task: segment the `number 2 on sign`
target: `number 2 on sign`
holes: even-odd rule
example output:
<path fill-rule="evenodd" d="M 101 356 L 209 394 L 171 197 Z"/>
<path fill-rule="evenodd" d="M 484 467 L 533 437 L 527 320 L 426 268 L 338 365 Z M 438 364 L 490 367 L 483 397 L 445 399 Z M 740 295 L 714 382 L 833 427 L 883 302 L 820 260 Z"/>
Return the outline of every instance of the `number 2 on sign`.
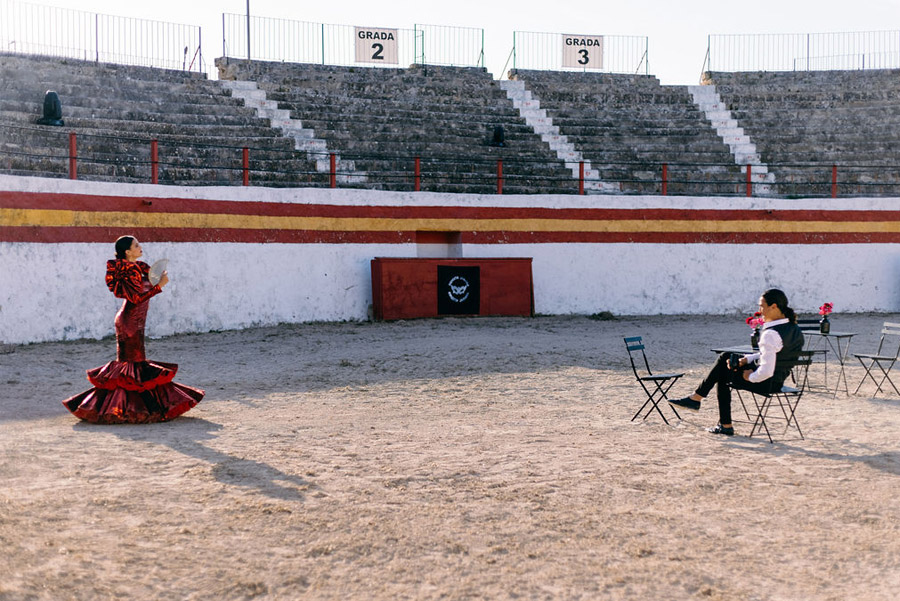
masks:
<path fill-rule="evenodd" d="M 587 65 L 589 62 L 589 51 L 585 49 L 581 49 L 577 52 L 582 56 L 577 62 L 582 65 Z"/>
<path fill-rule="evenodd" d="M 372 47 L 375 51 L 372 56 L 372 60 L 384 60 L 383 52 L 384 48 L 383 44 L 377 43 L 373 43 Z"/>

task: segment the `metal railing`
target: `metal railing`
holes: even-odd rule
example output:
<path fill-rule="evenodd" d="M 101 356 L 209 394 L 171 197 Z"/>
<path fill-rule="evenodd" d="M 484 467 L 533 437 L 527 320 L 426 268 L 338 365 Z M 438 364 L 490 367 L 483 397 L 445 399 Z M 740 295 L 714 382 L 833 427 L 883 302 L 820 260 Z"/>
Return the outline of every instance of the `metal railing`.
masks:
<path fill-rule="evenodd" d="M 0 52 L 43 55 L 179 70 L 205 72 L 201 49 L 202 39 L 200 27 L 180 24 L 109 15 L 21 2 L 17 0 L 0 0 Z"/>
<path fill-rule="evenodd" d="M 708 46 L 703 71 L 731 72 L 746 71 L 795 71 L 881 69 L 900 68 L 900 30 L 884 31 L 829 33 L 708 35 Z"/>
<path fill-rule="evenodd" d="M 81 179 L 177 185 L 253 185 L 303 187 L 349 187 L 407 191 L 428 191 L 474 193 L 585 193 L 594 181 L 618 185 L 621 194 L 798 197 L 841 197 L 900 196 L 900 165 L 838 165 L 822 163 L 768 163 L 769 170 L 777 174 L 777 184 L 756 182 L 749 176 L 762 165 L 744 166 L 745 172 L 732 163 L 703 163 L 673 160 L 662 164 L 657 160 L 619 161 L 593 165 L 600 170 L 600 177 L 575 179 L 560 170 L 546 170 L 547 166 L 561 167 L 560 161 L 520 157 L 513 148 L 495 158 L 435 154 L 340 152 L 340 162 L 333 152 L 300 153 L 293 150 L 196 143 L 186 145 L 183 140 L 75 133 L 66 129 L 0 123 L 0 138 L 19 136 L 17 147 L 0 145 L 0 173 Z M 344 170 L 337 166 L 348 161 L 368 164 L 364 172 Z M 317 160 L 326 161 L 330 158 L 330 172 L 311 167 Z M 27 143 L 28 136 L 41 136 L 40 143 Z M 710 167 L 721 168 L 712 173 Z"/>
<path fill-rule="evenodd" d="M 392 28 L 375 28 L 306 22 L 293 20 L 252 16 L 222 13 L 223 42 L 222 51 L 224 57 L 253 60 L 349 66 L 357 65 L 393 67 L 404 67 L 414 64 L 425 64 L 484 67 L 484 29 L 428 25 L 415 25 L 412 29 Z M 382 37 L 361 38 L 361 33 L 380 34 Z"/>
<path fill-rule="evenodd" d="M 644 36 L 577 35 L 569 34 L 513 31 L 512 69 L 554 70 L 571 71 L 594 71 L 612 73 L 649 74 L 649 38 Z"/>

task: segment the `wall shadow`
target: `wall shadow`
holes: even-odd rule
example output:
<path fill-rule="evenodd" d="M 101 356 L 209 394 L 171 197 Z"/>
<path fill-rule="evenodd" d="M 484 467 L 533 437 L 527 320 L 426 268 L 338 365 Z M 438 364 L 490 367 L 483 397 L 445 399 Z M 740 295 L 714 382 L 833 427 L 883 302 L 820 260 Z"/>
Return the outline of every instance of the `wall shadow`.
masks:
<path fill-rule="evenodd" d="M 318 488 L 315 484 L 299 476 L 282 471 L 262 462 L 233 455 L 219 451 L 202 443 L 216 438 L 216 433 L 222 429 L 222 425 L 200 418 L 182 416 L 169 422 L 149 424 L 100 425 L 81 422 L 74 425 L 73 429 L 109 433 L 129 442 L 148 442 L 160 445 L 201 461 L 210 466 L 214 480 L 230 486 L 251 490 L 271 498 L 286 501 L 304 501 L 306 493 Z"/>

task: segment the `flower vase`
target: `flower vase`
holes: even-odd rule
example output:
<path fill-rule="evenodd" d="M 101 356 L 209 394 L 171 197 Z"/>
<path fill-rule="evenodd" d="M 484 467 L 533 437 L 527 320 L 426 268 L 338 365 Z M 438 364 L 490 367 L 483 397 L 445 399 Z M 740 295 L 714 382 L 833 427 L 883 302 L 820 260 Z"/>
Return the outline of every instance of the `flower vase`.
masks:
<path fill-rule="evenodd" d="M 820 334 L 829 334 L 830 330 L 830 323 L 827 315 L 823 315 L 820 321 Z"/>
<path fill-rule="evenodd" d="M 759 344 L 760 334 L 759 329 L 754 329 L 753 333 L 751 336 L 751 345 L 753 349 L 759 349 Z"/>

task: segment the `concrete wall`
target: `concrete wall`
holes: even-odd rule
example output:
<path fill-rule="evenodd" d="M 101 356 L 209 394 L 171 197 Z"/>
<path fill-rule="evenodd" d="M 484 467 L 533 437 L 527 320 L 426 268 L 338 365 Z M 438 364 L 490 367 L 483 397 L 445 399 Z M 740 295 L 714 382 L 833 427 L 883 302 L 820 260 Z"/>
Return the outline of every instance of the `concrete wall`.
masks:
<path fill-rule="evenodd" d="M 143 244 L 147 262 L 168 256 L 172 283 L 152 301 L 146 333 L 152 336 L 290 322 L 367 319 L 372 298 L 369 262 L 375 256 L 416 257 L 415 229 L 455 229 L 462 232 L 463 257 L 533 257 L 535 310 L 539 313 L 689 314 L 751 312 L 761 291 L 772 286 L 784 288 L 796 309 L 810 313 L 827 300 L 840 312 L 900 311 L 900 220 L 895 199 L 799 200 L 676 197 L 478 196 L 348 190 L 163 187 L 0 176 L 0 341 L 8 344 L 112 335 L 113 317 L 121 303 L 104 286 L 105 261 L 112 257 L 115 236 L 134 231 Z M 317 210 L 317 222 L 284 221 L 296 229 L 283 241 L 278 230 L 243 228 L 262 213 L 273 219 L 308 219 L 278 216 L 285 210 Z M 127 210 L 132 199 L 153 211 Z M 421 215 L 408 219 L 395 217 L 398 212 Z M 167 227 L 147 226 L 157 220 Z"/>

